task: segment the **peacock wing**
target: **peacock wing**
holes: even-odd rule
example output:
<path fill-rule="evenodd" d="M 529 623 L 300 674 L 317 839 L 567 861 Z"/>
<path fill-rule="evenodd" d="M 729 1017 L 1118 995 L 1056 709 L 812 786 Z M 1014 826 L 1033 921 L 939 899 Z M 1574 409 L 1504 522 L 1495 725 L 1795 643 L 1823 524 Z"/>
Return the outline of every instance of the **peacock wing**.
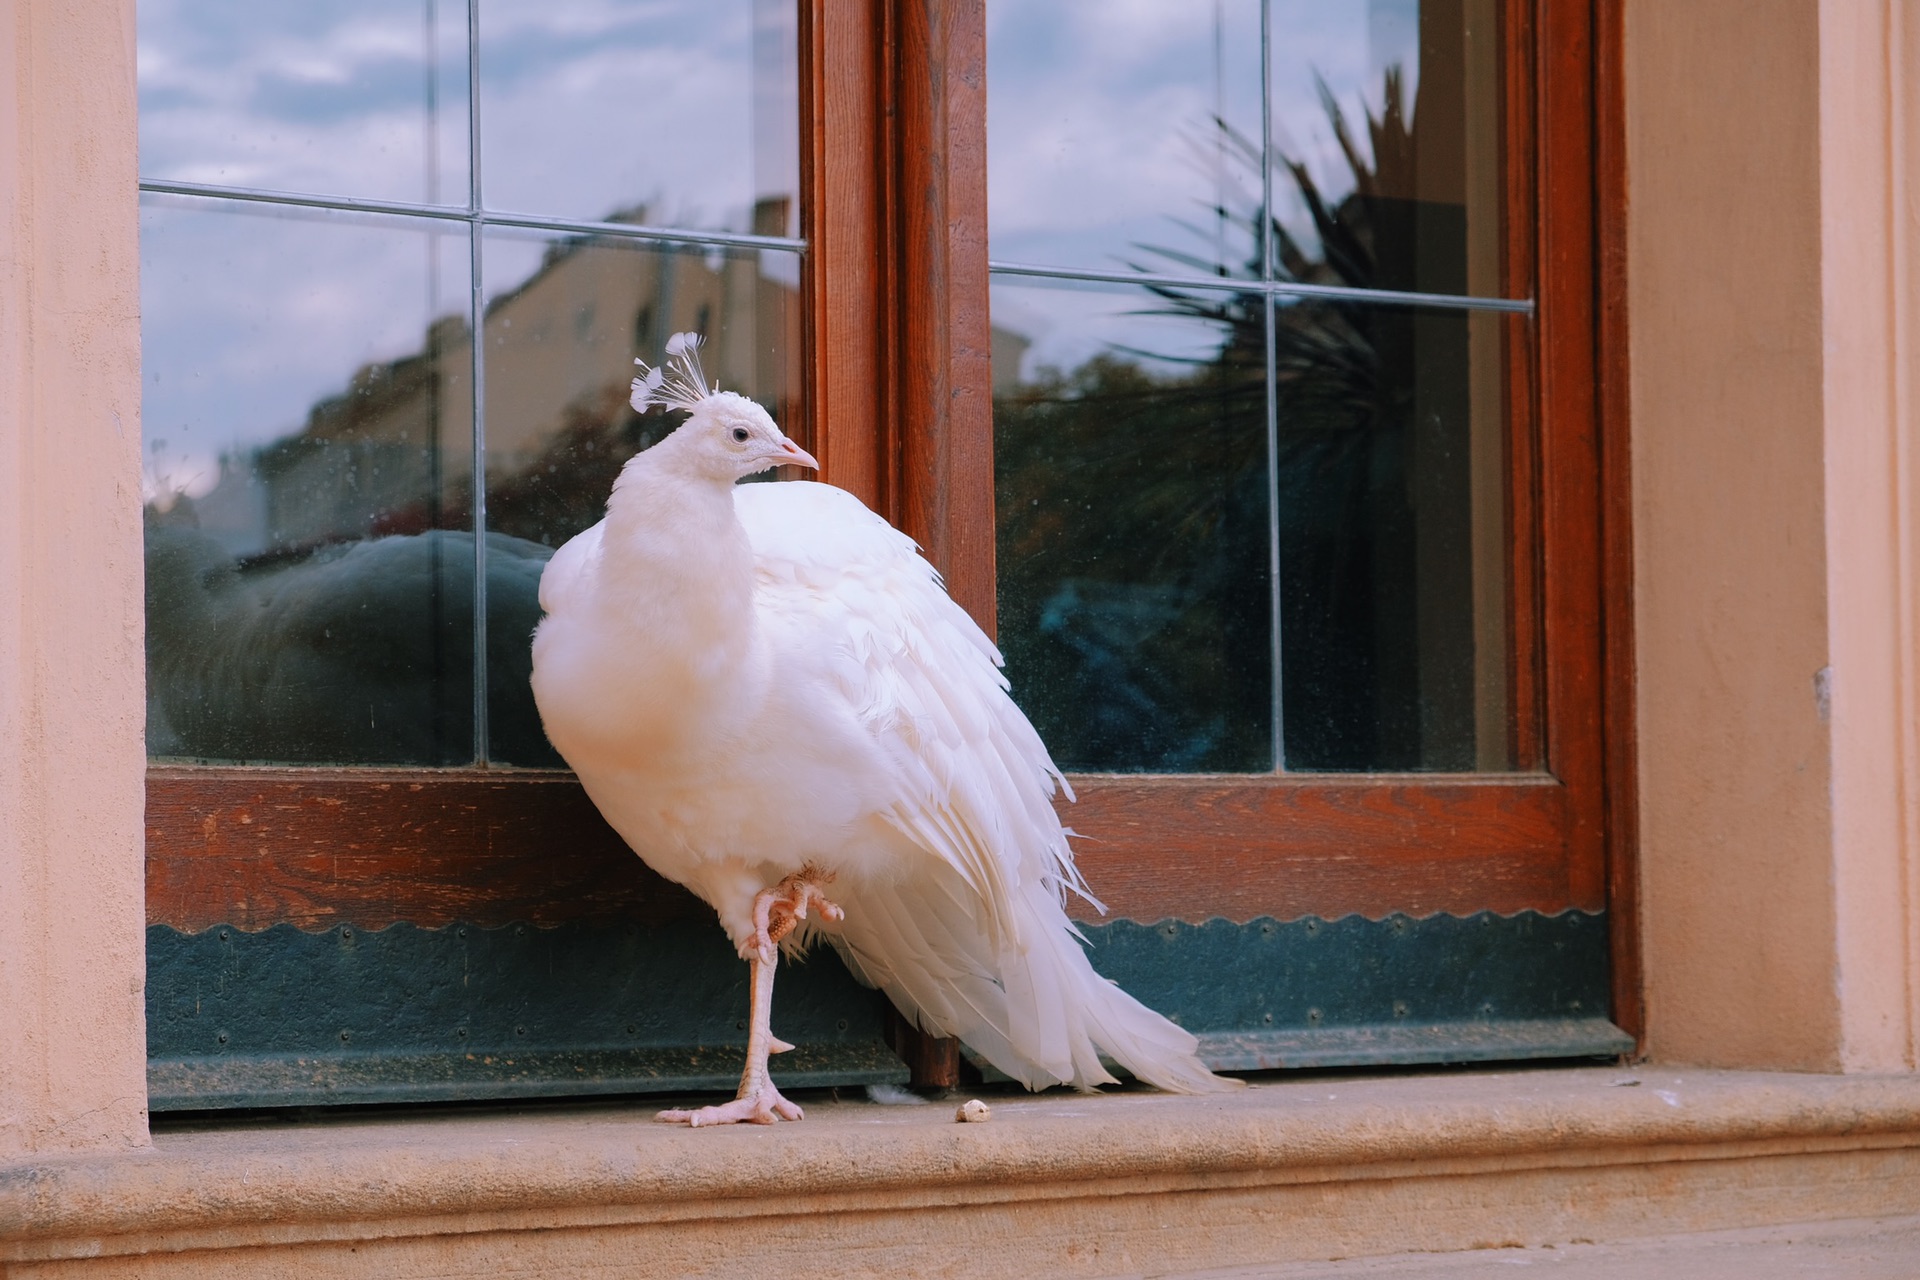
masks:
<path fill-rule="evenodd" d="M 1007 908 L 1013 897 L 1039 885 L 1060 901 L 1067 890 L 1085 892 L 1051 798 L 1065 781 L 1031 725 L 1012 701 L 996 647 L 948 594 L 913 542 L 842 490 L 816 483 L 743 485 L 736 492 L 736 506 L 753 548 L 758 576 L 756 602 L 772 627 L 808 635 L 839 694 L 880 748 L 890 768 L 883 819 L 917 847 L 950 867 L 979 898 L 992 944 L 1022 946 L 1021 929 Z"/>

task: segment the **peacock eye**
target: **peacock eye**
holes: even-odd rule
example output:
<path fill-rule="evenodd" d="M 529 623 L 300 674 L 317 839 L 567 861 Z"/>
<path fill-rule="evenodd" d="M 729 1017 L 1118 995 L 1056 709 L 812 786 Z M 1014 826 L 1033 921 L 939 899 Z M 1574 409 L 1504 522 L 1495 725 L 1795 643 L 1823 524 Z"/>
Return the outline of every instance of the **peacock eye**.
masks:
<path fill-rule="evenodd" d="M 731 433 L 732 437 L 735 442 L 743 443 L 747 441 L 749 437 L 749 433 L 747 429 L 739 427 L 735 427 Z"/>

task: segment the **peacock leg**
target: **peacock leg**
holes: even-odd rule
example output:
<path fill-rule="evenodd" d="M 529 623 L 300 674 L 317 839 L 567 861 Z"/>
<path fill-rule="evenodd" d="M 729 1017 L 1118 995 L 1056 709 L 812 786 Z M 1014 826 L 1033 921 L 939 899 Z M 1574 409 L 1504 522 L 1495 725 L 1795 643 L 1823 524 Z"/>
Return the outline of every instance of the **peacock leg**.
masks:
<path fill-rule="evenodd" d="M 657 1121 L 688 1124 L 693 1127 L 742 1122 L 766 1124 L 803 1118 L 803 1109 L 785 1099 L 771 1081 L 768 1066 L 770 1054 L 791 1050 L 793 1046 L 773 1036 L 770 1026 L 771 1002 L 778 943 L 815 907 L 828 919 L 839 920 L 844 913 L 824 896 L 813 879 L 817 874 L 811 866 L 756 895 L 754 906 L 755 935 L 746 957 L 750 967 L 750 1020 L 747 1059 L 735 1101 L 691 1110 L 671 1109 L 657 1113 Z"/>

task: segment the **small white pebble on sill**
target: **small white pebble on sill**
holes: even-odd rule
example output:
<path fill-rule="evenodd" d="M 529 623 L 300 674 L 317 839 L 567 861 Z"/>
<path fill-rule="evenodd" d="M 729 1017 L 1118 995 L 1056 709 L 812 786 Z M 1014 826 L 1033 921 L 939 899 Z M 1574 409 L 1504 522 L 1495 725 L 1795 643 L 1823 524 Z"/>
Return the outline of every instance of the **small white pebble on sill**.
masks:
<path fill-rule="evenodd" d="M 985 1122 L 991 1118 L 991 1111 L 987 1103 L 979 1099 L 970 1099 L 957 1109 L 955 1115 L 956 1122 L 961 1123 Z"/>

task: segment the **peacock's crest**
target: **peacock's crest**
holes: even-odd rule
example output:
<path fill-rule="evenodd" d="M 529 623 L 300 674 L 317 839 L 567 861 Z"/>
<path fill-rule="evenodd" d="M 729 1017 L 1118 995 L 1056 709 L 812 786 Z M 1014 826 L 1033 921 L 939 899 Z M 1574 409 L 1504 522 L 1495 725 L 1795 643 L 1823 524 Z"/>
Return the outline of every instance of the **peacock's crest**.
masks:
<path fill-rule="evenodd" d="M 710 389 L 706 383 L 697 350 L 704 340 L 700 334 L 680 331 L 670 336 L 665 346 L 666 358 L 660 365 L 649 367 L 644 360 L 636 358 L 634 362 L 642 374 L 632 381 L 630 402 L 635 412 L 644 413 L 657 406 L 664 409 L 693 410 L 709 397 L 720 393 L 717 382 Z"/>

